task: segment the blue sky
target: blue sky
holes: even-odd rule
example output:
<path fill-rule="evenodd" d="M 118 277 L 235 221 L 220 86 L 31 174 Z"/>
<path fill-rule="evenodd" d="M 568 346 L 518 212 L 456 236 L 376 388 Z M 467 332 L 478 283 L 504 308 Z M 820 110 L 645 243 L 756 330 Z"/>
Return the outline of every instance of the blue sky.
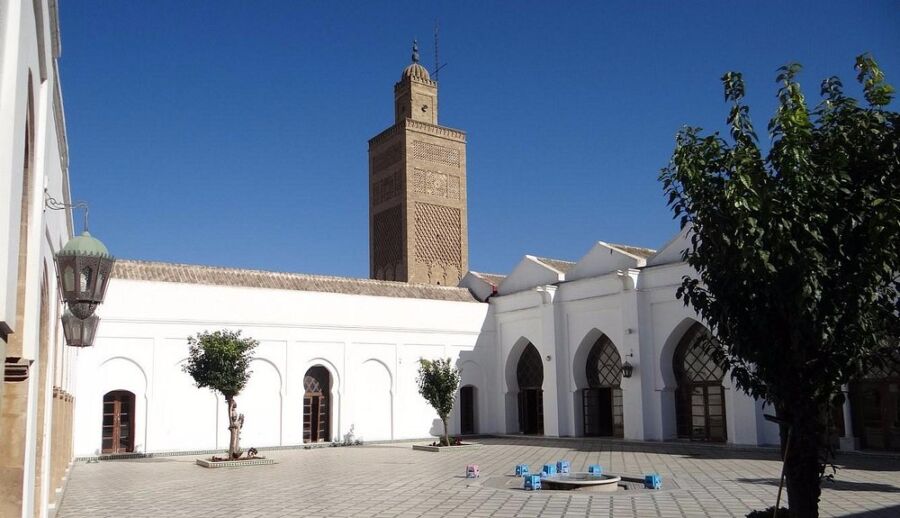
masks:
<path fill-rule="evenodd" d="M 368 227 L 367 140 L 393 123 L 392 87 L 409 61 L 411 39 L 418 36 L 424 66 L 433 67 L 433 25 L 440 20 L 440 123 L 467 131 L 470 268 L 508 273 L 524 253 L 577 260 L 598 240 L 660 248 L 677 230 L 656 177 L 672 152 L 676 130 L 686 124 L 720 131 L 727 113 L 719 78 L 728 69 L 744 72 L 753 120 L 762 135 L 775 105 L 775 68 L 791 60 L 804 64 L 801 80 L 809 100 L 817 103 L 820 80 L 838 74 L 851 94 L 860 94 L 852 67 L 856 54 L 872 51 L 893 84 L 900 85 L 900 7 L 896 1 L 838 2 L 494 2 L 302 2 L 170 1 L 136 2 L 71 0 L 60 2 L 63 53 L 60 64 L 69 140 L 73 197 L 90 202 L 92 231 L 119 257 L 362 277 L 368 277 Z"/>

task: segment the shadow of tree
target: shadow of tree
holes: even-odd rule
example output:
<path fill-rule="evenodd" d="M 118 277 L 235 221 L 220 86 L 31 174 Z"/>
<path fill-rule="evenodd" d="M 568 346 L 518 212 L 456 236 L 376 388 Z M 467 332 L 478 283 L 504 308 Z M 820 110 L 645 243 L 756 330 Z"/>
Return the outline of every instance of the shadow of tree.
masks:
<path fill-rule="evenodd" d="M 879 492 L 896 493 L 900 492 L 900 487 L 888 484 L 864 482 L 856 482 L 837 479 L 832 481 L 823 481 L 822 486 L 822 490 L 849 491 L 872 491 Z M 763 484 L 777 486 L 780 480 L 773 478 L 737 478 L 738 482 L 753 484 Z"/>
<path fill-rule="evenodd" d="M 894 518 L 900 515 L 900 505 L 896 505 L 881 509 L 866 511 L 844 515 L 844 518 Z"/>
<path fill-rule="evenodd" d="M 762 447 L 675 441 L 655 442 L 626 440 L 622 439 L 569 437 L 561 438 L 536 436 L 488 435 L 479 440 L 487 444 L 495 444 L 565 448 L 581 452 L 621 452 L 654 453 L 683 456 L 692 458 L 721 459 L 771 460 L 780 461 L 780 453 L 777 447 Z M 850 469 L 870 471 L 900 471 L 900 456 L 892 455 L 839 453 L 833 464 L 839 469 Z"/>

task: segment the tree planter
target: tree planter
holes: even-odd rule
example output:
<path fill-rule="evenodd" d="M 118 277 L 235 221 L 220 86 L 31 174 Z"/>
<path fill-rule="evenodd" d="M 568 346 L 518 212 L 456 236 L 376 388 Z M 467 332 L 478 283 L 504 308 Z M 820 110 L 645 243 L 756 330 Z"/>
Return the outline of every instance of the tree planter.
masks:
<path fill-rule="evenodd" d="M 480 449 L 483 445 L 479 443 L 466 443 L 458 445 L 443 446 L 421 445 L 412 445 L 413 450 L 433 452 L 449 452 L 462 451 L 476 449 Z"/>
<path fill-rule="evenodd" d="M 275 460 L 261 457 L 260 457 L 246 459 L 228 460 L 215 461 L 210 459 L 197 459 L 196 464 L 206 468 L 238 467 L 260 465 L 268 465 L 275 464 Z"/>

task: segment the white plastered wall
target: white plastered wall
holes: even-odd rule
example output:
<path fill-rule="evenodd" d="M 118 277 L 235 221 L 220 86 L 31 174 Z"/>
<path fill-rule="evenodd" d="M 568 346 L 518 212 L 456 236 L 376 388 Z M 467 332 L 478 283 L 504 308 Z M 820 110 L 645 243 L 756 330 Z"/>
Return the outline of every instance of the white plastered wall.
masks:
<path fill-rule="evenodd" d="M 137 364 L 147 377 L 145 424 L 136 426 L 146 437 L 140 443 L 141 451 L 176 451 L 222 448 L 228 446 L 224 404 L 207 391 L 195 388 L 179 367 L 187 355 L 187 337 L 203 330 L 237 329 L 261 342 L 251 366 L 253 374 L 246 390 L 237 397 L 238 411 L 246 415 L 241 443 L 246 447 L 302 444 L 303 377 L 310 366 L 323 365 L 331 374 L 331 439 L 340 439 L 353 427 L 356 436 L 367 441 L 427 437 L 436 414 L 418 394 L 415 379 L 419 359 L 449 357 L 454 360 L 475 348 L 487 309 L 487 304 L 247 288 L 225 287 L 112 279 L 100 316 L 103 320 L 95 346 L 79 355 L 75 427 L 76 455 L 95 455 L 100 447 L 100 426 L 97 418 L 104 392 L 117 389 L 116 378 L 101 367 L 113 357 L 125 357 Z"/>

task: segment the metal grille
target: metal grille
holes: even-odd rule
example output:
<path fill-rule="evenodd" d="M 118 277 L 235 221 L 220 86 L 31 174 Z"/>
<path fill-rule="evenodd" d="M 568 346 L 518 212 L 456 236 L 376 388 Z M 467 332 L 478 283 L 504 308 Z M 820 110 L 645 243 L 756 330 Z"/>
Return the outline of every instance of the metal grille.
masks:
<path fill-rule="evenodd" d="M 523 352 L 519 360 L 517 367 L 517 380 L 520 390 L 527 389 L 538 389 L 542 388 L 543 382 L 543 366 L 541 357 L 534 345 L 529 343 Z"/>
<path fill-rule="evenodd" d="M 605 334 L 596 341 L 588 356 L 586 367 L 586 373 L 589 386 L 593 388 L 606 387 L 616 388 L 620 386 L 622 377 L 622 365 L 620 356 L 615 346 L 607 336 Z"/>
<path fill-rule="evenodd" d="M 890 356 L 884 364 L 874 366 L 867 375 L 864 376 L 865 379 L 887 379 L 900 378 L 900 350 L 895 350 Z"/>
<path fill-rule="evenodd" d="M 706 328 L 699 324 L 695 324 L 686 334 L 676 350 L 674 368 L 677 377 L 682 381 L 697 383 L 701 382 L 720 383 L 724 377 L 725 373 L 724 368 L 716 363 L 710 353 L 709 348 L 712 338 Z"/>
<path fill-rule="evenodd" d="M 304 391 L 309 394 L 324 394 L 329 392 L 329 373 L 324 367 L 316 366 L 309 369 L 304 377 Z"/>

